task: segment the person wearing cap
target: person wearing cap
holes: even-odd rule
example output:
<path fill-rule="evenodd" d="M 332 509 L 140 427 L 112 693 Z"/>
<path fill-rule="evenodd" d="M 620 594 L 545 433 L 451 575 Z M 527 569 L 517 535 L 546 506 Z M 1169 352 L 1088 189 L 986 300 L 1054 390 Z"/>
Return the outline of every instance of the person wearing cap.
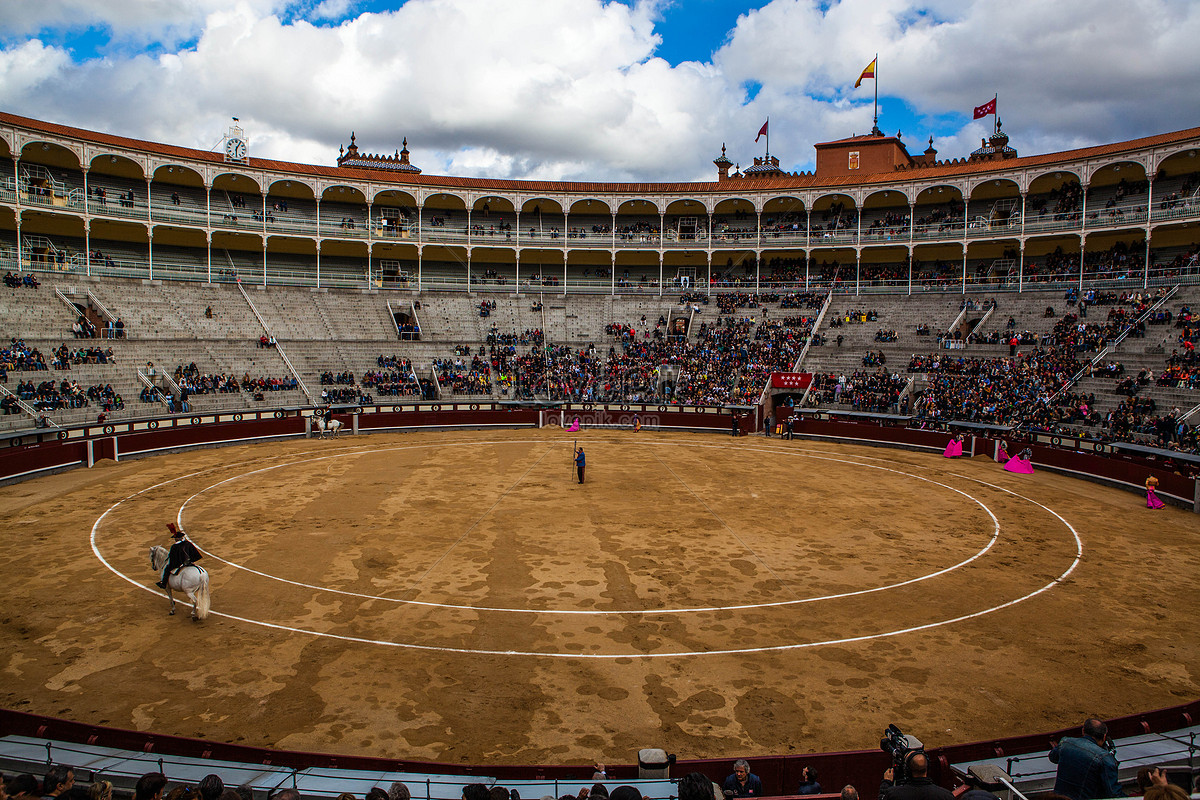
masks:
<path fill-rule="evenodd" d="M 584 478 L 586 461 L 583 446 L 577 447 L 574 461 L 577 469 L 578 477 L 578 484 L 584 484 Z"/>
<path fill-rule="evenodd" d="M 156 585 L 160 588 L 165 588 L 168 577 L 180 569 L 201 559 L 202 555 L 192 542 L 188 540 L 184 531 L 176 527 L 174 523 L 167 523 L 167 528 L 171 533 L 173 541 L 169 551 L 167 563 L 163 570 L 162 578 Z"/>

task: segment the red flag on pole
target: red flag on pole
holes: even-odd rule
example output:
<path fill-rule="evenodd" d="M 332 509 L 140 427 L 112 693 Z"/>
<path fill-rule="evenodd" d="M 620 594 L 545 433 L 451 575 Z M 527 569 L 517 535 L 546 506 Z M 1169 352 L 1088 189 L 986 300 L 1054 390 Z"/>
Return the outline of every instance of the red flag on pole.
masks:
<path fill-rule="evenodd" d="M 992 98 L 994 99 L 980 106 L 974 108 L 974 114 L 973 119 L 979 119 L 992 114 L 996 114 L 996 98 Z"/>
<path fill-rule="evenodd" d="M 758 133 L 755 140 L 756 143 L 763 136 L 768 134 L 769 119 L 761 128 Z"/>
<path fill-rule="evenodd" d="M 853 87 L 858 89 L 864 79 L 874 79 L 877 62 L 877 56 L 863 71 Z"/>

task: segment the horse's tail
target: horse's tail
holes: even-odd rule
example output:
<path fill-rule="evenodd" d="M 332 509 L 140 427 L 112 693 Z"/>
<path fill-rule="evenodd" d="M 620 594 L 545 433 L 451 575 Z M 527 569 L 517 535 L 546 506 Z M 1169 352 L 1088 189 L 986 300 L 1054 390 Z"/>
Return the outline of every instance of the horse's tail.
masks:
<path fill-rule="evenodd" d="M 208 616 L 211 606 L 211 599 L 207 575 L 202 573 L 203 578 L 195 593 L 196 599 L 196 612 L 198 620 L 203 620 Z"/>

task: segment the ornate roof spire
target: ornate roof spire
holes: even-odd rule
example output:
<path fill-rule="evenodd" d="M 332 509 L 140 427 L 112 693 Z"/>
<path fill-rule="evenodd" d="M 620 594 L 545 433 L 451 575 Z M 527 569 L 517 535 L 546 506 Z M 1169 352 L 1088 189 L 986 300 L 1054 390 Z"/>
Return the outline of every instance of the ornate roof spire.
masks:
<path fill-rule="evenodd" d="M 409 163 L 409 151 L 407 147 L 407 140 L 405 136 L 403 149 L 395 151 L 393 156 L 388 156 L 384 153 L 360 153 L 356 143 L 356 133 L 352 132 L 350 144 L 344 151 L 340 147 L 337 162 L 339 167 L 377 169 L 410 174 L 421 174 L 421 169 Z"/>

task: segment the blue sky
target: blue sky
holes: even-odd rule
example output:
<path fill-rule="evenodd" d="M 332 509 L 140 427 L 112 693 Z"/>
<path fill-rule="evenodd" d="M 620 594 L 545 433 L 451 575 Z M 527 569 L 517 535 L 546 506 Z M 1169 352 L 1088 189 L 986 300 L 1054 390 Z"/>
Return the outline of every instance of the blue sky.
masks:
<path fill-rule="evenodd" d="M 880 128 L 889 135 L 901 131 L 910 152 L 923 152 L 931 135 L 941 157 L 964 158 L 991 130 L 994 118 L 972 121 L 970 110 L 998 93 L 1004 128 L 1021 154 L 1041 153 L 1182 129 L 1199 123 L 1200 3 L 1175 0 L 1009 0 L 1002 13 L 988 0 L 409 0 L 43 0 L 0 4 L 0 106 L 14 113 L 129 136 L 209 149 L 233 115 L 240 117 L 250 136 L 252 155 L 328 165 L 354 129 L 363 148 L 390 153 L 407 136 L 414 161 L 428 172 L 498 177 L 603 180 L 708 180 L 723 142 L 732 160 L 746 166 L 763 148 L 753 140 L 765 117 L 771 118 L 771 150 L 788 170 L 811 169 L 815 143 L 870 131 L 874 84 L 851 88 L 861 70 L 880 53 Z"/>

